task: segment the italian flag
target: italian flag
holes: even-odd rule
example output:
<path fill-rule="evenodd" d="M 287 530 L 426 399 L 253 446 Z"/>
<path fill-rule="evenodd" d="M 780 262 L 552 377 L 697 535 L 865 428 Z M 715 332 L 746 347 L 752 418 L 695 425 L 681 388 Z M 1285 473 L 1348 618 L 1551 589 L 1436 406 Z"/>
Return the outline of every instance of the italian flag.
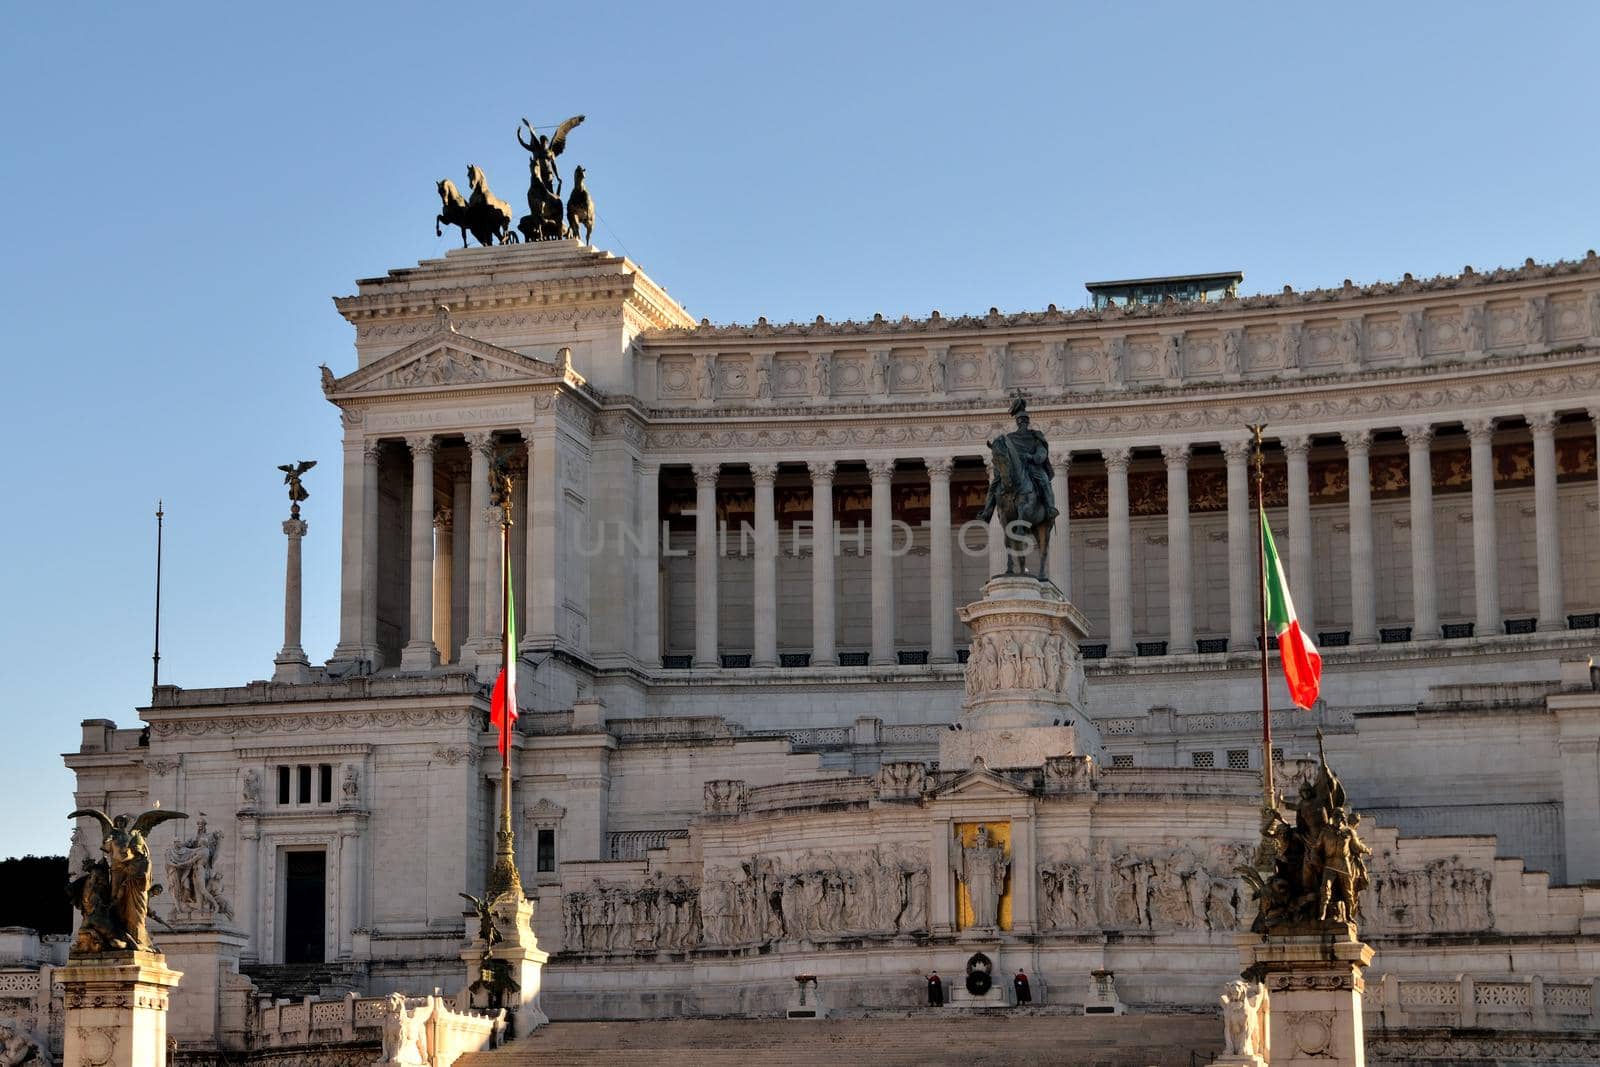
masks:
<path fill-rule="evenodd" d="M 508 750 L 512 726 L 518 717 L 515 669 L 517 654 L 514 599 L 510 561 L 507 557 L 503 571 L 504 589 L 505 635 L 504 664 L 493 687 L 491 701 L 491 724 L 499 728 L 499 751 L 503 756 Z"/>
<path fill-rule="evenodd" d="M 1310 710 L 1319 695 L 1322 660 L 1310 637 L 1303 633 L 1296 615 L 1286 576 L 1264 513 L 1261 518 L 1265 570 L 1264 593 L 1267 624 L 1277 636 L 1282 666 L 1291 699 L 1299 707 Z"/>

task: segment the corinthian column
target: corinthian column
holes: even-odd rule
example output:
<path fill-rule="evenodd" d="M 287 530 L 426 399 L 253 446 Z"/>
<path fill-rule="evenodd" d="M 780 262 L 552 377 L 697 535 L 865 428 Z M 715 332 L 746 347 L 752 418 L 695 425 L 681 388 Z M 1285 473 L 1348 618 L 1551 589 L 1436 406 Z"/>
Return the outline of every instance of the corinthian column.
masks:
<path fill-rule="evenodd" d="M 362 642 L 365 656 L 374 667 L 381 665 L 377 636 L 378 532 L 378 484 L 381 456 L 380 442 L 370 439 L 365 445 L 363 457 L 362 554 Z"/>
<path fill-rule="evenodd" d="M 1230 440 L 1222 443 L 1227 469 L 1227 483 L 1229 578 L 1229 651 L 1248 651 L 1255 649 L 1254 636 L 1260 621 L 1255 619 L 1256 601 L 1255 548 L 1251 538 L 1252 528 L 1251 502 L 1247 464 L 1252 450 L 1251 441 Z"/>
<path fill-rule="evenodd" d="M 1048 577 L 1065 596 L 1070 600 L 1070 563 L 1071 549 L 1070 536 L 1069 473 L 1071 454 L 1064 447 L 1058 450 L 1052 449 L 1052 460 L 1054 471 L 1052 486 L 1058 512 L 1051 535 Z"/>
<path fill-rule="evenodd" d="M 433 520 L 435 559 L 433 579 L 433 640 L 441 661 L 448 661 L 451 657 L 453 562 L 454 558 L 453 517 L 449 506 L 436 510 Z"/>
<path fill-rule="evenodd" d="M 1476 621 L 1475 634 L 1481 637 L 1500 633 L 1500 615 L 1497 535 L 1492 444 L 1495 427 L 1492 417 L 1466 420 L 1471 450 L 1472 515 Z"/>
<path fill-rule="evenodd" d="M 1168 500 L 1167 512 L 1169 603 L 1169 654 L 1187 654 L 1195 651 L 1193 632 L 1190 523 L 1188 485 L 1189 445 L 1181 444 L 1161 447 L 1166 464 Z"/>
<path fill-rule="evenodd" d="M 1110 447 L 1101 449 L 1108 475 L 1108 581 L 1110 626 L 1108 656 L 1130 656 L 1133 652 L 1132 621 L 1130 533 L 1128 487 L 1127 475 L 1130 451 L 1127 447 Z"/>
<path fill-rule="evenodd" d="M 837 663 L 835 640 L 836 625 L 835 548 L 833 509 L 833 483 L 835 464 L 830 460 L 812 460 L 807 463 L 813 489 L 812 522 L 812 592 L 813 614 L 812 665 L 833 665 Z"/>
<path fill-rule="evenodd" d="M 343 452 L 343 484 L 341 550 L 340 637 L 332 658 L 336 661 L 352 661 L 365 658 L 363 616 L 364 599 L 365 549 L 363 509 L 365 498 L 364 484 L 367 473 L 364 443 L 359 435 L 346 435 Z"/>
<path fill-rule="evenodd" d="M 439 655 L 433 639 L 434 560 L 433 525 L 435 489 L 434 484 L 435 440 L 430 434 L 406 438 L 413 460 L 410 561 L 410 637 L 402 652 L 401 669 L 405 671 L 427 671 L 439 665 Z"/>
<path fill-rule="evenodd" d="M 636 654 L 642 665 L 649 667 L 661 666 L 660 613 L 660 577 L 659 560 L 661 532 L 659 513 L 659 463 L 640 459 L 637 464 L 639 541 L 640 545 L 637 563 L 637 604 L 635 623 Z"/>
<path fill-rule="evenodd" d="M 895 461 L 889 459 L 869 462 L 868 469 L 871 482 L 871 600 L 873 616 L 871 631 L 871 663 L 875 665 L 891 665 L 896 664 L 893 556 L 892 499 L 891 487 Z"/>
<path fill-rule="evenodd" d="M 1371 430 L 1345 431 L 1342 436 L 1348 455 L 1350 568 L 1352 619 L 1352 643 L 1357 644 L 1375 644 L 1378 639 L 1376 622 L 1374 561 L 1373 556 L 1370 461 Z"/>
<path fill-rule="evenodd" d="M 931 457 L 925 460 L 930 485 L 929 550 L 930 580 L 930 663 L 950 663 L 955 661 L 953 638 L 953 604 L 950 483 L 953 461 L 948 457 Z"/>
<path fill-rule="evenodd" d="M 774 487 L 777 465 L 773 463 L 752 463 L 750 469 L 754 484 L 755 508 L 755 544 L 753 606 L 753 648 L 752 667 L 776 667 L 778 663 L 776 643 L 777 612 L 776 599 L 776 562 L 777 536 L 774 510 Z"/>
<path fill-rule="evenodd" d="M 1563 603 L 1559 500 L 1557 490 L 1557 465 L 1554 436 L 1557 419 L 1552 412 L 1530 414 L 1527 419 L 1533 438 L 1536 523 L 1536 544 L 1538 564 L 1538 630 L 1564 630 L 1566 626 Z"/>
<path fill-rule="evenodd" d="M 1432 426 L 1418 425 L 1404 428 L 1403 432 L 1409 448 L 1410 512 L 1412 539 L 1412 568 L 1414 619 L 1413 640 L 1431 640 L 1439 637 L 1433 519 L 1431 455 Z"/>
<path fill-rule="evenodd" d="M 1312 572 L 1313 547 L 1312 542 L 1308 466 L 1309 438 L 1303 435 L 1294 435 L 1282 438 L 1287 460 L 1287 484 L 1289 520 L 1289 580 L 1297 616 L 1303 632 L 1315 639 L 1314 618 L 1314 576 Z"/>
<path fill-rule="evenodd" d="M 476 653 L 481 650 L 486 636 L 485 623 L 485 577 L 488 551 L 482 515 L 488 507 L 488 470 L 494 447 L 491 433 L 474 432 L 466 435 L 471 457 L 467 512 L 464 517 L 468 542 L 468 597 L 466 639 L 462 650 Z M 464 653 L 461 662 L 472 662 Z"/>
<path fill-rule="evenodd" d="M 716 484 L 721 469 L 718 463 L 694 464 L 693 471 L 697 489 L 695 526 L 696 548 L 695 647 L 694 666 L 701 668 L 720 668 L 718 641 L 718 550 L 716 498 Z"/>
<path fill-rule="evenodd" d="M 1005 573 L 1008 561 L 1008 555 L 1005 543 L 1005 531 L 998 507 L 988 522 L 987 558 L 988 562 L 988 578 Z M 986 452 L 983 457 L 987 481 L 992 482 L 994 475 L 992 456 Z"/>
<path fill-rule="evenodd" d="M 282 528 L 287 540 L 285 595 L 284 647 L 275 659 L 274 683 L 303 684 L 310 681 L 309 663 L 302 646 L 302 589 L 301 542 L 308 529 L 307 523 L 295 517 L 283 522 Z"/>

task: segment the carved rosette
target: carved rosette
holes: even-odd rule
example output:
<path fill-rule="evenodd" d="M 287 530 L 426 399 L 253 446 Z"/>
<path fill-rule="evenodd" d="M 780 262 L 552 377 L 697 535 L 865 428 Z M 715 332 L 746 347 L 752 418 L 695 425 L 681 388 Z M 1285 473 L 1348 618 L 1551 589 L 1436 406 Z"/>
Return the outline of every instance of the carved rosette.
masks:
<path fill-rule="evenodd" d="M 1083 669 L 1079 643 L 1087 632 L 1087 620 L 1054 587 L 1030 577 L 998 577 L 986 584 L 983 599 L 960 608 L 960 616 L 972 632 L 967 668 L 963 720 L 969 726 L 994 729 L 1088 723 L 1083 716 Z"/>

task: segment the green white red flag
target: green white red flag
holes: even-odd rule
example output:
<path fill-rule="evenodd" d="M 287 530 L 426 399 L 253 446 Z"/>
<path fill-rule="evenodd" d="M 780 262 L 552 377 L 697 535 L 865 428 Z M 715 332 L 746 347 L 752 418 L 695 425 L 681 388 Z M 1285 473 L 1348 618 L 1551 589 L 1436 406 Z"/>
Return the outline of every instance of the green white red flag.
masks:
<path fill-rule="evenodd" d="M 508 751 L 511 729 L 518 716 L 518 706 L 516 696 L 516 677 L 517 643 L 513 587 L 508 553 L 503 569 L 504 593 L 503 599 L 505 644 L 503 665 L 492 690 L 491 705 L 491 724 L 499 729 L 499 752 L 503 755 Z"/>
<path fill-rule="evenodd" d="M 1310 709 L 1319 696 L 1322 660 L 1310 637 L 1301 630 L 1281 561 L 1266 516 L 1261 515 L 1265 570 L 1264 593 L 1267 625 L 1277 636 L 1282 667 L 1291 699 L 1298 707 Z"/>

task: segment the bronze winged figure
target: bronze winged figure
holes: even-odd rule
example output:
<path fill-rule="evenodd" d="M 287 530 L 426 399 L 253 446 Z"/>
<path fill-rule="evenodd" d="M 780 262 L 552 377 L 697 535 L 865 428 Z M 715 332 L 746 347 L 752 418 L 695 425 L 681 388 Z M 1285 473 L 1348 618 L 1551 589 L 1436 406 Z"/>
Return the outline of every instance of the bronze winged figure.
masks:
<path fill-rule="evenodd" d="M 560 196 L 562 185 L 555 160 L 564 151 L 567 135 L 585 120 L 585 116 L 580 114 L 567 119 L 558 126 L 554 134 L 548 137 L 537 134 L 530 121 L 525 116 L 517 132 L 518 142 L 531 154 L 530 166 L 535 177 L 542 181 L 550 192 Z M 529 138 L 524 141 L 523 132 L 525 127 Z"/>
<path fill-rule="evenodd" d="M 299 515 L 299 504 L 309 498 L 309 493 L 304 487 L 301 480 L 303 475 L 317 465 L 317 461 L 311 460 L 290 464 L 279 465 L 277 469 L 285 473 L 284 484 L 289 486 L 288 494 L 291 502 L 291 517 L 297 519 Z"/>
<path fill-rule="evenodd" d="M 152 946 L 146 925 L 150 898 L 161 891 L 161 886 L 152 886 L 150 854 L 146 837 L 151 829 L 165 821 L 188 818 L 186 813 L 156 808 L 145 811 L 137 817 L 124 813 L 112 818 L 99 809 L 89 808 L 74 810 L 68 818 L 90 817 L 102 826 L 101 850 L 106 856 L 98 871 L 93 868 L 74 883 L 77 905 L 84 915 L 85 928 L 93 921 L 102 944 L 97 950 L 116 949 L 150 950 Z"/>

